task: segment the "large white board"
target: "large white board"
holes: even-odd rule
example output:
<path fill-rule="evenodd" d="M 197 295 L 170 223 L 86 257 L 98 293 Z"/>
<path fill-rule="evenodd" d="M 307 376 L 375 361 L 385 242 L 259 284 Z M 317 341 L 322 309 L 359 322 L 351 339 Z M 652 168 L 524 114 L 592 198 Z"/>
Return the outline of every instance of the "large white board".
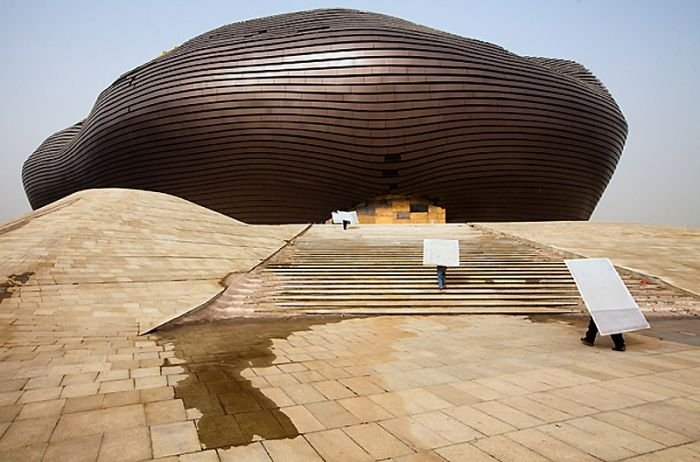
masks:
<path fill-rule="evenodd" d="M 582 297 L 601 334 L 606 335 L 633 331 L 650 327 L 641 311 L 609 259 L 605 258 L 587 259 L 564 260 L 572 275 Z"/>
<path fill-rule="evenodd" d="M 459 267 L 459 244 L 458 240 L 430 239 L 424 239 L 423 260 L 423 265 L 436 265 L 450 267 Z"/>
<path fill-rule="evenodd" d="M 349 222 L 351 224 L 359 224 L 359 219 L 356 211 L 336 211 L 332 213 L 332 222 L 335 224 L 342 224 L 344 220 Z"/>

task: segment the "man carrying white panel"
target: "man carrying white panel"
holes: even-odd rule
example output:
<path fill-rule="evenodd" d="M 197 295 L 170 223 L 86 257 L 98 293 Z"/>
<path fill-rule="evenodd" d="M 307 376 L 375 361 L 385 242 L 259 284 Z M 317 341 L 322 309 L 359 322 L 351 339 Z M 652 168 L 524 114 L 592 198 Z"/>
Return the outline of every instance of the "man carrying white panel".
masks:
<path fill-rule="evenodd" d="M 603 335 L 610 335 L 614 343 L 613 351 L 625 351 L 626 347 L 622 333 L 650 327 L 640 310 L 609 259 L 588 259 L 564 260 L 572 275 L 591 317 L 587 333 L 581 340 L 586 345 L 593 346 L 598 330 Z"/>
<path fill-rule="evenodd" d="M 424 239 L 423 265 L 437 265 L 437 276 L 439 289 L 443 289 L 445 286 L 446 271 L 448 267 L 459 267 L 459 242 L 455 240 L 429 239 Z"/>

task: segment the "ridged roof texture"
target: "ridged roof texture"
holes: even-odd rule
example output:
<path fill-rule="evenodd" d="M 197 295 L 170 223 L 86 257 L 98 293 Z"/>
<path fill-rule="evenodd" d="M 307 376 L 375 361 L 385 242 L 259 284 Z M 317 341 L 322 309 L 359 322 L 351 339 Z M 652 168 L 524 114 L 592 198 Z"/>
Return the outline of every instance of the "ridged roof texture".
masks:
<path fill-rule="evenodd" d="M 517 56 L 495 45 L 450 34 L 388 16 L 351 10 L 336 9 L 299 12 L 231 24 L 193 38 L 174 50 L 121 76 L 100 95 L 86 120 L 50 137 L 24 162 L 23 179 L 32 207 L 39 207 L 83 188 L 120 187 L 160 191 L 173 194 L 249 223 L 321 222 L 335 209 L 349 208 L 371 198 L 391 193 L 427 197 L 447 209 L 447 221 L 579 220 L 589 218 L 613 173 L 623 148 L 628 125 L 608 91 L 585 67 L 571 61 Z"/>

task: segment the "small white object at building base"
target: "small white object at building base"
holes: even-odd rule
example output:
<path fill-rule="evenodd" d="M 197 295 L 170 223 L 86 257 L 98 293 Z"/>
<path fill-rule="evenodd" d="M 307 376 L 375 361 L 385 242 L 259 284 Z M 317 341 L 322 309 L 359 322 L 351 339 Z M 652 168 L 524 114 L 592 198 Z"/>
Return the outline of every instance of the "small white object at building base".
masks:
<path fill-rule="evenodd" d="M 356 225 L 354 224 L 359 224 L 359 219 L 356 211 L 333 211 L 332 214 L 332 222 L 335 224 L 343 224 L 343 221 L 347 221 L 351 224 Z"/>

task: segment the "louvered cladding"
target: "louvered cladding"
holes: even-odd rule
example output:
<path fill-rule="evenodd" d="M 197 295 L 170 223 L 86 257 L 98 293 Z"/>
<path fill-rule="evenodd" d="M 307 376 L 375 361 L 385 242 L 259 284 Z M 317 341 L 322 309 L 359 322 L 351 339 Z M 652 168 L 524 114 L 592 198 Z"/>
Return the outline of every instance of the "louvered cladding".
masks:
<path fill-rule="evenodd" d="M 571 61 L 518 56 L 492 44 L 453 35 L 388 16 L 336 8 L 293 13 L 224 26 L 190 40 L 169 53 L 124 74 L 100 95 L 86 120 L 50 137 L 24 162 L 23 181 L 32 206 L 37 208 L 83 188 L 120 187 L 160 191 L 179 196 L 249 223 L 319 222 L 328 218 L 331 210 L 347 208 L 385 194 L 425 197 L 445 208 L 449 222 L 588 219 L 619 162 L 628 129 L 624 117 L 606 88 L 584 67 Z"/>

